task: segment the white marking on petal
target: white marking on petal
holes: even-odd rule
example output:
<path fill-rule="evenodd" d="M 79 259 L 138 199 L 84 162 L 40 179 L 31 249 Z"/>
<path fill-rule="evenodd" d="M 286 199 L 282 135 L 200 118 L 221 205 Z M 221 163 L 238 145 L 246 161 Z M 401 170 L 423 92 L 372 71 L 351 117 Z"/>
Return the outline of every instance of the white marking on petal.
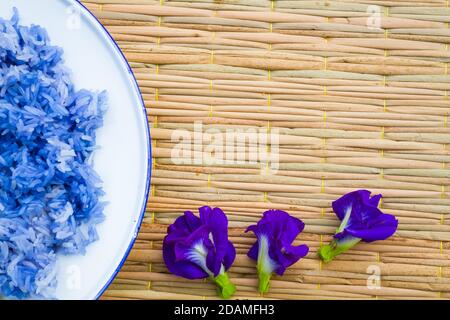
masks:
<path fill-rule="evenodd" d="M 208 275 L 211 275 L 211 271 L 207 268 L 206 263 L 207 250 L 206 249 L 202 242 L 201 241 L 193 245 L 192 249 L 187 252 L 186 257 L 187 259 L 201 267 Z"/>
<path fill-rule="evenodd" d="M 276 262 L 271 259 L 269 255 L 269 244 L 267 236 L 263 235 L 262 235 L 258 237 L 258 263 L 257 261 L 259 271 L 268 274 L 272 274 L 270 273 L 274 272 L 277 267 L 278 266 Z"/>
<path fill-rule="evenodd" d="M 346 209 L 344 218 L 341 223 L 340 227 L 337 229 L 337 233 L 339 233 L 343 231 L 346 227 L 350 218 L 352 210 L 352 205 L 349 205 Z"/>
<path fill-rule="evenodd" d="M 186 257 L 186 259 L 196 264 L 204 270 L 209 276 L 214 277 L 214 273 L 210 271 L 206 264 L 206 258 L 208 253 L 207 250 L 202 241 L 200 241 L 193 245 L 193 247 L 187 252 Z M 219 274 L 222 274 L 226 271 L 222 263 L 221 268 Z"/>
<path fill-rule="evenodd" d="M 225 272 L 225 268 L 223 264 L 221 264 L 221 268 L 220 269 L 219 274 L 224 274 Z"/>

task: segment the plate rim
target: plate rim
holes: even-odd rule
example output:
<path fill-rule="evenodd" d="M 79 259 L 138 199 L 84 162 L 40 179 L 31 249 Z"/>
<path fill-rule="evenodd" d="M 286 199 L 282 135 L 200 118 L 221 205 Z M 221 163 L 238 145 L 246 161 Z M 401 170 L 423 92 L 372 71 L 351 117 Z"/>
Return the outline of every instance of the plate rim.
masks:
<path fill-rule="evenodd" d="M 94 14 L 78 0 L 64 0 L 78 5 L 80 9 L 84 11 L 87 16 L 91 18 L 95 24 L 100 27 L 99 31 L 103 30 L 106 39 L 113 47 L 126 68 L 131 77 L 129 77 L 139 98 L 141 106 L 141 111 L 143 114 L 145 121 L 144 127 L 145 127 L 147 147 L 148 154 L 144 197 L 142 201 L 141 210 L 132 237 L 123 257 L 113 271 L 110 277 L 96 295 L 90 299 L 98 300 L 106 290 L 115 278 L 118 273 L 127 259 L 135 242 L 140 229 L 142 225 L 148 200 L 151 182 L 152 170 L 152 150 L 150 128 L 148 120 L 148 116 L 143 97 L 138 85 L 137 80 L 126 57 L 115 40 Z"/>

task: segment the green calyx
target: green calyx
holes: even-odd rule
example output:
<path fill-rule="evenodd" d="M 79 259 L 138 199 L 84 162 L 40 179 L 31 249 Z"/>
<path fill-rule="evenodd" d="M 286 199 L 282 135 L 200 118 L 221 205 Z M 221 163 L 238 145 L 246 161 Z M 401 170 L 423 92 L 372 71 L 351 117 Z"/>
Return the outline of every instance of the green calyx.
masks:
<path fill-rule="evenodd" d="M 211 277 L 214 282 L 216 283 L 217 287 L 217 291 L 219 296 L 224 299 L 228 299 L 235 293 L 236 289 L 235 285 L 231 282 L 226 272 L 224 272 L 215 277 Z"/>
<path fill-rule="evenodd" d="M 259 272 L 259 292 L 262 294 L 267 293 L 269 289 L 270 285 L 270 281 L 272 274 L 270 273 Z"/>
<path fill-rule="evenodd" d="M 358 243 L 361 239 L 359 238 L 350 237 L 339 240 L 333 239 L 329 245 L 324 245 L 319 248 L 318 253 L 319 257 L 324 261 L 322 262 L 328 263 L 332 261 L 336 256 L 348 250 Z"/>

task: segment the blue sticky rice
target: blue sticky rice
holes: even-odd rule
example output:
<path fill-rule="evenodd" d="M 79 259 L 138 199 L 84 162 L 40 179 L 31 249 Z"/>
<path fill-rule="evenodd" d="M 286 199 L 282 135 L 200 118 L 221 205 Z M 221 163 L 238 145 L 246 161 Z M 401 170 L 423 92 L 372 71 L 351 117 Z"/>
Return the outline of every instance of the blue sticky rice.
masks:
<path fill-rule="evenodd" d="M 13 17 L 9 20 L 0 19 L 0 295 L 18 298 L 54 298 L 57 281 L 56 254 L 84 254 L 87 246 L 98 238 L 95 226 L 104 219 L 101 180 L 92 167 L 92 155 L 96 147 L 96 130 L 103 125 L 103 116 L 106 110 L 107 98 L 106 92 L 93 92 L 86 90 L 75 90 L 69 71 L 62 60 L 63 49 L 51 45 L 46 29 L 36 25 L 20 26 L 18 10 L 14 9 Z"/>

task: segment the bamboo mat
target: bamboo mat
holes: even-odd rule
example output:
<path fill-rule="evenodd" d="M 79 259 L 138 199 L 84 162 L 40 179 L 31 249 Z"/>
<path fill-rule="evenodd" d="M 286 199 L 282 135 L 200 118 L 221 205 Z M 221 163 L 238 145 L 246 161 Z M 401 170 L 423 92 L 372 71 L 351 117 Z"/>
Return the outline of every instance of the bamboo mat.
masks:
<path fill-rule="evenodd" d="M 239 253 L 230 274 L 238 288 L 236 298 L 258 299 L 255 264 L 245 256 L 254 237 L 243 232 L 246 226 L 258 220 L 262 212 L 269 208 L 283 209 L 303 220 L 307 225 L 298 242 L 310 245 L 311 253 L 287 271 L 284 277 L 275 277 L 265 298 L 290 299 L 348 299 L 450 298 L 450 150 L 450 131 L 448 124 L 450 78 L 448 74 L 450 31 L 448 27 L 450 19 L 449 0 L 362 0 L 329 1 L 249 0 L 91 0 L 83 2 L 102 22 L 119 44 L 132 66 L 142 91 L 152 127 L 154 166 L 151 194 L 144 223 L 134 248 L 118 276 L 105 293 L 102 299 L 208 299 L 216 297 L 213 285 L 205 281 L 188 281 L 168 274 L 162 260 L 161 245 L 168 224 L 185 210 L 193 210 L 202 205 L 220 206 L 229 216 L 231 228 L 230 235 Z M 280 168 L 276 175 L 266 176 L 254 165 L 209 166 L 200 164 L 176 165 L 171 160 L 173 130 L 184 129 L 192 132 L 195 121 L 202 121 L 205 130 L 212 127 L 220 129 L 257 127 L 280 131 Z M 396 235 L 387 241 L 359 245 L 330 264 L 321 264 L 315 255 L 320 243 L 329 241 L 338 223 L 331 209 L 331 201 L 345 193 L 363 187 L 384 195 L 382 210 L 398 217 L 400 224 Z M 381 274 L 381 288 L 367 287 L 371 274 L 378 268 Z M 368 27 L 374 22 L 379 10 L 381 28 Z"/>

